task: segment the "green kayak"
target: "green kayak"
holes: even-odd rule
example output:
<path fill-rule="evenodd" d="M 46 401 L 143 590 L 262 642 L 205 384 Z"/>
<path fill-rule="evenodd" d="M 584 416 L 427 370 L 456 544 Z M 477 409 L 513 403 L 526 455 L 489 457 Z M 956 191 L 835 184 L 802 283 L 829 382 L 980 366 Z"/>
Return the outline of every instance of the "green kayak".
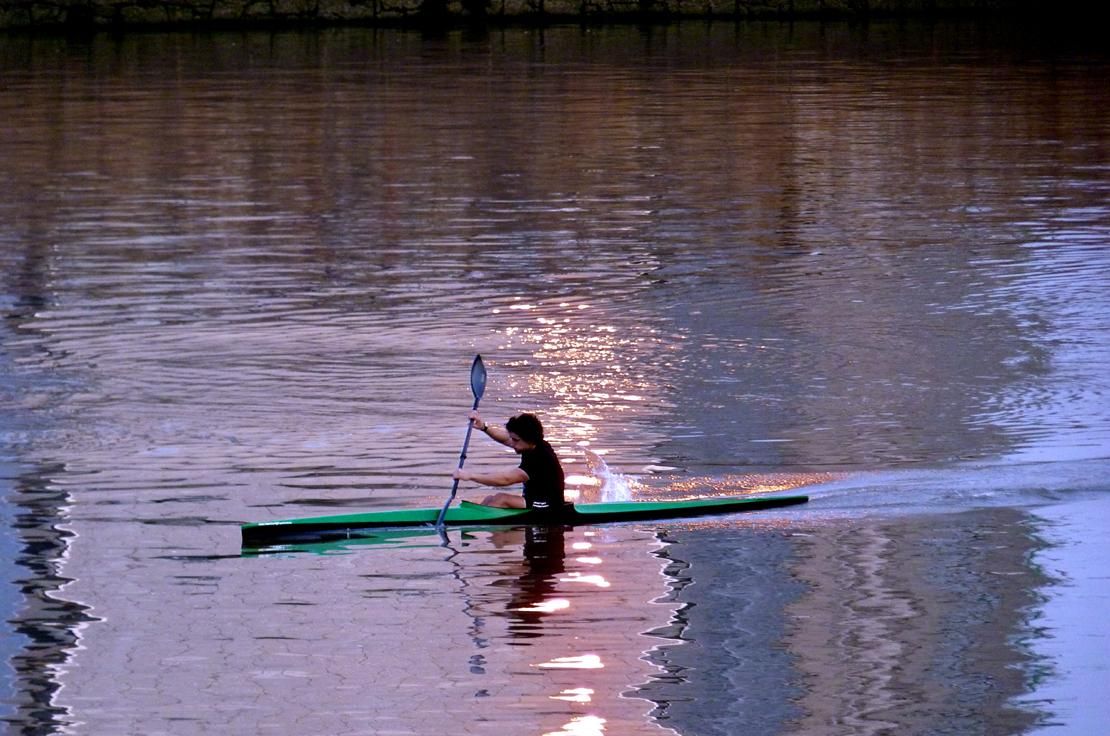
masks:
<path fill-rule="evenodd" d="M 587 525 L 603 523 L 683 518 L 758 510 L 800 504 L 809 500 L 805 495 L 777 496 L 760 496 L 756 495 L 673 501 L 615 502 L 604 503 L 568 504 L 563 511 L 556 513 L 539 513 L 530 510 L 493 508 L 464 501 L 457 507 L 448 509 L 444 521 L 447 526 L 472 526 Z M 241 527 L 243 547 L 250 547 L 290 541 L 320 540 L 351 538 L 373 529 L 434 526 L 440 512 L 440 508 L 420 508 L 289 519 L 245 524 Z"/>

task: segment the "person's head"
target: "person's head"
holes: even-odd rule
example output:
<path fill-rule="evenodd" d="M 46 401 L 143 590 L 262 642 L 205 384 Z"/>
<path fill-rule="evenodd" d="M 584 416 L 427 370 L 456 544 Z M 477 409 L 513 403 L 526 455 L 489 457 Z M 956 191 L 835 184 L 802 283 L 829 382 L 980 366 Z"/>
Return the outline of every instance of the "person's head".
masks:
<path fill-rule="evenodd" d="M 528 413 L 523 413 L 512 417 L 507 421 L 505 427 L 510 435 L 510 439 L 517 438 L 529 446 L 522 449 L 529 449 L 539 444 L 543 439 L 544 432 L 541 422 L 535 415 Z M 521 450 L 513 443 L 514 449 Z"/>

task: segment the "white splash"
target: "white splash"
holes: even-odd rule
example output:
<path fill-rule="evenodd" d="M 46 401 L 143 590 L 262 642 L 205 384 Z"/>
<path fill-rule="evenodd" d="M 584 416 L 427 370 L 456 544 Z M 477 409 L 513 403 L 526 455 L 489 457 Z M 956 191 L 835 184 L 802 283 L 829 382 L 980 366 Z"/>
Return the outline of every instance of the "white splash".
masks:
<path fill-rule="evenodd" d="M 633 481 L 625 476 L 610 469 L 601 456 L 587 449 L 585 453 L 587 467 L 592 476 L 600 482 L 599 501 L 604 502 L 613 502 L 628 501 L 632 499 Z"/>

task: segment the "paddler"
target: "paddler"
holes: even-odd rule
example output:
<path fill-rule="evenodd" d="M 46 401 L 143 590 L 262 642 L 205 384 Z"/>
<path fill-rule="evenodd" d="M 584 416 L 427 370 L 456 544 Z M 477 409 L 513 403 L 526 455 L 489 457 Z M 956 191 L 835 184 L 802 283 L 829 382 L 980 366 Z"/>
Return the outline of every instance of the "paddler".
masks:
<path fill-rule="evenodd" d="M 539 511 L 560 510 L 564 504 L 564 471 L 554 450 L 544 438 L 543 425 L 534 414 L 524 413 L 511 417 L 503 427 L 493 426 L 484 421 L 476 410 L 469 415 L 473 427 L 486 434 L 495 441 L 511 448 L 522 457 L 519 466 L 490 471 L 456 470 L 453 474 L 454 479 L 474 482 L 490 487 L 506 487 L 519 483 L 523 483 L 523 495 L 501 492 L 490 494 L 481 502 L 485 505 L 501 508 L 527 508 Z"/>

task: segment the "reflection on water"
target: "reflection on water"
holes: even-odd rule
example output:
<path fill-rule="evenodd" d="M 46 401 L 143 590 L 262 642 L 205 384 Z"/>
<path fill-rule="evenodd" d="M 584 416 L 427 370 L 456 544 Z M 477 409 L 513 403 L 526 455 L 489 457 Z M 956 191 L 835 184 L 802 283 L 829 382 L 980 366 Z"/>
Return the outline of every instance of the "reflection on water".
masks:
<path fill-rule="evenodd" d="M 525 530 L 523 545 L 526 570 L 515 582 L 516 595 L 511 599 L 507 612 L 517 618 L 508 625 L 511 635 L 518 637 L 542 636 L 542 624 L 545 616 L 571 609 L 571 600 L 558 595 L 560 577 L 565 571 L 566 545 L 563 528 L 530 527 Z"/>
<path fill-rule="evenodd" d="M 61 528 L 65 521 L 60 511 L 72 502 L 66 491 L 44 484 L 43 479 L 60 472 L 61 468 L 42 468 L 14 479 L 10 501 L 14 510 L 12 522 L 15 533 L 14 563 L 18 571 L 13 582 L 20 591 L 20 602 L 11 620 L 20 642 L 19 650 L 8 660 L 13 672 L 10 692 L 6 699 L 2 720 L 24 733 L 53 733 L 74 725 L 81 717 L 70 704 L 58 697 L 85 628 L 97 619 L 87 606 L 67 599 L 65 589 L 71 581 L 63 572 L 73 534 Z"/>
<path fill-rule="evenodd" d="M 931 524 L 907 523 L 846 528 L 833 534 L 802 537 L 796 571 L 813 591 L 791 605 L 792 630 L 787 642 L 805 681 L 821 680 L 823 688 L 806 687 L 798 703 L 804 712 L 796 732 L 810 733 L 843 723 L 847 733 L 870 734 L 896 730 L 922 732 L 939 726 L 960 732 L 1021 733 L 1034 723 L 1037 716 L 1012 702 L 1026 691 L 1032 656 L 1021 643 L 1031 635 L 1039 589 L 1049 581 L 1029 561 L 1039 542 L 1029 534 L 1027 517 L 1009 510 L 955 517 Z"/>
<path fill-rule="evenodd" d="M 2 142 L 5 287 L 26 313 L 12 342 L 20 369 L 69 379 L 62 394 L 37 385 L 23 407 L 51 406 L 82 417 L 81 431 L 63 423 L 49 440 L 97 475 L 89 492 L 141 486 L 168 495 L 224 496 L 230 484 L 279 504 L 312 504 L 324 490 L 345 489 L 352 503 L 431 489 L 440 461 L 422 448 L 457 442 L 445 423 L 425 418 L 452 412 L 453 363 L 476 348 L 493 357 L 497 408 L 543 410 L 569 460 L 582 462 L 580 446 L 608 450 L 619 467 L 871 466 L 1009 454 L 1030 446 L 1075 445 L 1074 411 L 1087 413 L 1085 457 L 1106 448 L 1105 379 L 1089 367 L 1104 355 L 1107 192 L 1101 74 L 1089 59 L 1061 59 L 1049 70 L 990 46 L 968 53 L 961 27 L 925 41 L 878 24 L 861 38 L 803 24 L 791 30 L 614 31 L 606 44 L 573 29 L 503 35 L 481 42 L 345 32 L 315 36 L 139 36 L 74 48 L 35 43 L 9 58 L 1 112 L 19 134 Z"/>
<path fill-rule="evenodd" d="M 1039 591 L 1049 581 L 1029 561 L 1039 545 L 1024 514 L 1006 510 L 912 520 L 771 528 L 754 521 L 748 527 L 668 532 L 671 590 L 668 600 L 679 606 L 671 627 L 655 632 L 673 645 L 657 648 L 650 657 L 668 673 L 637 691 L 660 704 L 657 717 L 679 732 L 702 735 L 735 733 L 734 724 L 748 724 L 755 732 L 787 734 L 964 733 L 1021 733 L 1037 721 L 1037 713 L 1014 703 L 1029 687 L 1029 675 L 1041 666 L 1024 644 L 1033 634 Z"/>
<path fill-rule="evenodd" d="M 614 530 L 533 528 L 451 532 L 447 548 L 428 541 L 440 539 L 433 529 L 295 547 L 250 561 L 272 563 L 299 574 L 272 576 L 256 594 L 281 600 L 307 583 L 300 576 L 319 559 L 350 562 L 339 567 L 364 582 L 351 598 L 305 589 L 295 595 L 307 603 L 322 594 L 354 620 L 372 622 L 359 639 L 370 653 L 363 697 L 383 704 L 380 710 L 362 714 L 369 727 L 483 733 L 664 733 L 645 716 L 651 705 L 625 695 L 627 683 L 645 680 L 655 668 L 641 659 L 645 640 L 639 632 L 658 627 L 668 615 L 668 606 L 642 607 L 637 600 L 644 591 L 662 592 L 661 562 L 653 555 L 659 545 L 652 535 L 633 529 Z M 580 585 L 586 575 L 598 577 L 598 569 L 613 580 L 613 585 Z M 297 666 L 312 667 L 310 654 L 298 645 Z M 429 686 L 438 694 L 435 712 L 425 710 Z M 291 642 L 309 634 L 304 629 L 289 628 Z M 344 631 L 324 631 L 312 635 L 327 641 Z M 318 692 L 303 707 L 322 708 Z M 404 573 L 380 569 L 403 561 Z M 335 567 L 321 568 L 336 585 Z M 294 710 L 302 705 L 299 699 L 283 706 Z M 421 638 L 403 634 L 417 626 Z M 378 607 L 399 608 L 384 616 Z M 426 631 L 423 623 L 439 621 Z M 305 553 L 326 553 L 321 559 Z"/>
<path fill-rule="evenodd" d="M 665 545 L 657 553 L 667 563 L 668 592 L 657 600 L 675 609 L 667 625 L 651 631 L 654 646 L 645 654 L 662 672 L 635 688 L 635 694 L 657 703 L 653 717 L 680 734 L 723 735 L 742 729 L 757 733 L 778 734 L 798 712 L 793 702 L 801 692 L 792 663 L 784 647 L 786 606 L 804 591 L 788 568 L 796 545 L 790 534 L 798 520 L 782 519 L 774 521 L 762 517 L 740 525 L 686 524 L 658 532 Z"/>
<path fill-rule="evenodd" d="M 1019 505 L 1104 487 L 1110 433 L 1106 283 L 1110 223 L 1106 59 L 1018 46 L 978 26 L 805 24 L 505 31 L 482 37 L 351 30 L 306 34 L 191 34 L 0 39 L 0 456 L 31 468 L 9 497 L 19 567 L 6 582 L 15 597 L 12 717 L 24 729 L 72 725 L 90 733 L 251 731 L 293 724 L 305 733 L 405 729 L 403 713 L 435 692 L 445 704 L 440 724 L 501 733 L 660 730 L 710 734 L 713 723 L 807 730 L 841 718 L 862 733 L 920 719 L 978 726 L 936 673 L 964 682 L 971 707 L 1006 725 L 1027 723 L 1002 703 L 1022 687 L 991 669 L 1000 696 L 974 690 L 977 663 L 1027 664 L 984 629 L 985 611 L 952 592 L 984 585 L 1012 633 L 1040 580 L 983 552 L 975 534 L 931 520 L 919 530 L 851 523 L 880 504 L 913 514 L 934 506 Z M 587 479 L 600 456 L 634 496 L 717 493 L 852 475 L 805 509 L 766 518 L 829 513 L 837 523 L 718 544 L 709 524 L 649 553 L 638 529 L 569 537 L 545 554 L 543 539 L 487 534 L 459 541 L 451 560 L 437 542 L 334 549 L 327 555 L 238 557 L 237 522 L 346 508 L 417 506 L 442 500 L 470 408 L 465 369 L 475 351 L 489 357 L 488 416 L 538 410 L 571 474 Z M 823 676 L 844 662 L 866 662 L 872 647 L 907 658 L 914 682 L 882 663 Z M 504 463 L 496 448 L 481 446 L 471 462 Z M 985 535 L 1014 525 L 998 514 L 984 520 Z M 960 658 L 942 642 L 981 641 Z M 951 544 L 928 545 L 927 529 Z"/>

